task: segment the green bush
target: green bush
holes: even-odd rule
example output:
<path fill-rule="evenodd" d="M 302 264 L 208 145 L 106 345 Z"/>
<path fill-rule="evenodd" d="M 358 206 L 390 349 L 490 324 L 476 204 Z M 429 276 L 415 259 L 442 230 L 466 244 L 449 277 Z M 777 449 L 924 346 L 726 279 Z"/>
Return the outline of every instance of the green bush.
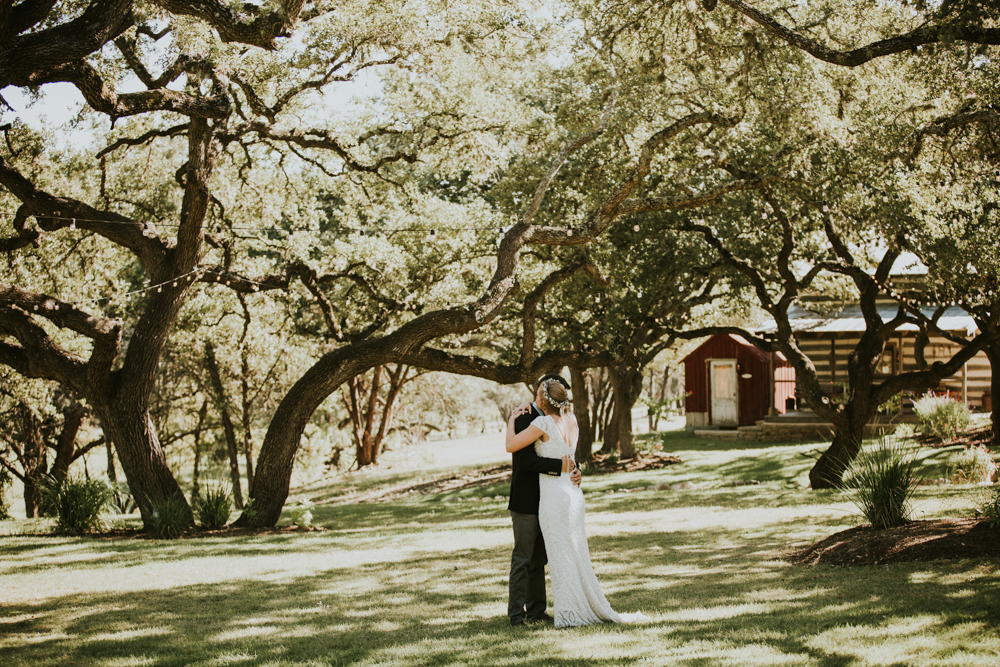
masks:
<path fill-rule="evenodd" d="M 913 401 L 914 410 L 918 418 L 921 432 L 945 440 L 954 438 L 956 434 L 968 428 L 971 422 L 971 414 L 968 407 L 965 403 L 948 397 L 938 396 L 929 393 L 921 398 Z"/>
<path fill-rule="evenodd" d="M 9 506 L 6 494 L 7 488 L 11 486 L 13 480 L 9 472 L 4 468 L 0 467 L 0 520 L 8 520 L 12 518 L 9 512 Z"/>
<path fill-rule="evenodd" d="M 1000 486 L 994 486 L 989 488 L 984 494 L 976 510 L 976 514 L 981 517 L 987 519 L 990 527 L 995 528 L 1000 527 Z"/>
<path fill-rule="evenodd" d="M 997 467 L 992 451 L 983 445 L 975 445 L 953 455 L 949 461 L 953 483 L 973 483 L 990 482 L 997 471 Z"/>
<path fill-rule="evenodd" d="M 190 526 L 189 509 L 182 497 L 172 496 L 164 500 L 152 502 L 152 509 L 153 513 L 152 524 L 154 535 L 161 539 L 176 539 Z"/>
<path fill-rule="evenodd" d="M 257 512 L 256 506 L 254 498 L 249 498 L 245 504 L 240 516 L 240 520 L 245 518 L 247 523 L 251 522 L 256 518 Z"/>
<path fill-rule="evenodd" d="M 228 523 L 233 504 L 232 494 L 229 489 L 222 485 L 208 490 L 197 500 L 195 507 L 195 513 L 198 523 L 204 528 L 215 528 L 223 526 Z"/>
<path fill-rule="evenodd" d="M 912 450 L 903 441 L 891 436 L 885 436 L 860 453 L 845 473 L 842 489 L 874 529 L 881 529 L 900 526 L 909 521 L 910 503 L 917 485 L 916 471 L 917 463 Z"/>
<path fill-rule="evenodd" d="M 41 485 L 44 504 L 56 518 L 56 528 L 57 532 L 79 535 L 92 531 L 100 531 L 105 527 L 101 515 L 112 498 L 112 489 L 103 481 L 70 477 L 59 484 L 52 483 Z"/>
<path fill-rule="evenodd" d="M 315 506 L 310 500 L 303 498 L 294 505 L 289 508 L 290 517 L 292 524 L 304 528 L 311 527 L 313 516 L 311 509 Z"/>

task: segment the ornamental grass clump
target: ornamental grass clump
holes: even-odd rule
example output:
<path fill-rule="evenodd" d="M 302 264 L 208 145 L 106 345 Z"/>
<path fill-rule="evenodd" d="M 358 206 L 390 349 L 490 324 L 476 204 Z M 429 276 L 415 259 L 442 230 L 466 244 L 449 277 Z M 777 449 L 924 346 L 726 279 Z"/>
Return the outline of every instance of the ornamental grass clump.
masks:
<path fill-rule="evenodd" d="M 983 445 L 974 445 L 963 450 L 952 456 L 949 460 L 953 482 L 957 484 L 966 483 L 990 483 L 997 474 L 998 468 L 991 450 Z"/>
<path fill-rule="evenodd" d="M 221 484 L 217 487 L 208 489 L 198 500 L 195 507 L 195 514 L 199 525 L 205 528 L 216 528 L 224 526 L 228 523 L 233 505 L 233 499 L 230 490 Z"/>
<path fill-rule="evenodd" d="M 846 472 L 841 489 L 857 507 L 863 517 L 875 530 L 901 526 L 909 521 L 910 504 L 918 482 L 915 472 L 918 465 L 913 450 L 902 440 L 888 435 L 879 439 L 871 446 L 862 450 Z"/>
<path fill-rule="evenodd" d="M 938 438 L 944 441 L 954 438 L 959 432 L 968 428 L 971 422 L 971 412 L 965 403 L 946 396 L 937 396 L 929 393 L 919 399 L 913 401 L 914 411 L 919 421 L 918 425 L 921 432 Z"/>
<path fill-rule="evenodd" d="M 153 514 L 152 519 L 153 534 L 160 539 L 177 539 L 189 526 L 189 517 L 188 508 L 182 497 L 172 496 L 160 501 L 154 501 L 152 505 Z"/>
<path fill-rule="evenodd" d="M 111 500 L 112 490 L 104 481 L 70 477 L 58 483 L 51 480 L 40 486 L 44 499 L 44 504 L 51 514 L 56 517 L 56 532 L 76 535 L 103 530 L 105 525 L 101 515 Z"/>

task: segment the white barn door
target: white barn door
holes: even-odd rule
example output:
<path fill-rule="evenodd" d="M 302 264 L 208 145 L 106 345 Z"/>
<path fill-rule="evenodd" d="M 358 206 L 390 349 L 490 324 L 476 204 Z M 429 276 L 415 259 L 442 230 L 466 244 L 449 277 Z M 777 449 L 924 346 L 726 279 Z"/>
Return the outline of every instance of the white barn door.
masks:
<path fill-rule="evenodd" d="M 736 360 L 710 360 L 709 365 L 711 401 L 711 423 L 720 426 L 738 426 L 737 367 Z"/>

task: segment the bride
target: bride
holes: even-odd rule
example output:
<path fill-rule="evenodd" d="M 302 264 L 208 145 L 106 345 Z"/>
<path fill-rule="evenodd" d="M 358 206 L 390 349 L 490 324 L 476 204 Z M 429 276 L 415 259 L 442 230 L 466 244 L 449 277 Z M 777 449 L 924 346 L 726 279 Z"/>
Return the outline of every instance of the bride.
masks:
<path fill-rule="evenodd" d="M 648 619 L 642 613 L 622 614 L 615 612 L 605 598 L 592 567 L 585 529 L 585 502 L 581 489 L 570 481 L 570 475 L 575 466 L 575 451 L 579 430 L 574 416 L 566 410 L 570 404 L 566 389 L 556 380 L 546 380 L 537 388 L 536 405 L 543 414 L 535 418 L 531 425 L 519 433 L 514 433 L 514 421 L 520 415 L 532 411 L 530 402 L 519 406 L 510 417 L 506 437 L 506 451 L 513 453 L 533 444 L 539 457 L 564 460 L 561 477 L 539 475 L 540 496 L 538 518 L 547 550 L 552 587 L 555 627 L 566 627 L 605 622 L 629 623 Z"/>

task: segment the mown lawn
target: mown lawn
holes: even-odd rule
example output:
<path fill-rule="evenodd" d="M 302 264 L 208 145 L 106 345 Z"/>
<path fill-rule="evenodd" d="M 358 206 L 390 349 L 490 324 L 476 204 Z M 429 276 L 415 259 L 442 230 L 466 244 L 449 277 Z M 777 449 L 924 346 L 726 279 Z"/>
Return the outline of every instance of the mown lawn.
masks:
<path fill-rule="evenodd" d="M 543 624 L 512 631 L 505 616 L 511 526 L 503 501 L 448 502 L 450 496 L 502 496 L 503 486 L 377 504 L 327 504 L 313 510 L 324 531 L 192 538 L 177 541 L 25 536 L 23 522 L 0 524 L 0 633 L 0 665 L 434 665 L 820 665 L 832 667 L 872 665 L 1000 665 L 1000 571 L 994 561 L 966 560 L 856 568 L 789 565 L 781 554 L 858 523 L 852 508 L 837 494 L 801 488 L 818 444 L 754 445 L 696 440 L 679 432 L 662 435 L 663 450 L 680 455 L 685 463 L 653 472 L 587 477 L 588 527 L 595 568 L 614 607 L 621 611 L 643 610 L 653 622 L 637 627 L 607 625 L 561 630 Z M 915 517 L 968 516 L 974 488 L 947 486 L 920 488 Z M 364 489 L 427 477 L 425 468 L 406 473 L 399 466 L 384 473 L 366 473 Z M 695 489 L 609 493 L 605 491 L 686 481 Z M 311 487 L 313 498 L 342 496 L 337 490 Z M 342 479 L 331 482 L 342 487 L 358 483 Z M 928 458 L 929 474 L 941 462 Z M 759 485 L 731 486 L 753 478 Z"/>

